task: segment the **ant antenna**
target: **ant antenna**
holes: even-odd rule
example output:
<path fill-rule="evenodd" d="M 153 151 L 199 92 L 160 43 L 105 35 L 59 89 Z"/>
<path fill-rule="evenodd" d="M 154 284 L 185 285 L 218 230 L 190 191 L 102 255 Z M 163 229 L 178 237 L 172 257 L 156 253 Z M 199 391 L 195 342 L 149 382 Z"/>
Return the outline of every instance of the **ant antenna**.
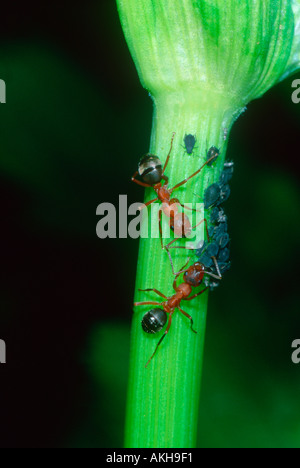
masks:
<path fill-rule="evenodd" d="M 206 274 L 211 277 L 215 279 L 220 280 L 222 279 L 222 275 L 220 271 L 218 263 L 216 259 L 216 257 L 212 256 L 211 258 L 213 259 L 217 272 L 219 276 L 213 274 L 213 273 L 205 271 Z"/>
<path fill-rule="evenodd" d="M 220 280 L 222 279 L 222 276 L 218 276 L 206 271 L 204 271 L 204 273 L 211 277 L 215 279 Z"/>
<path fill-rule="evenodd" d="M 221 274 L 217 260 L 215 256 L 210 257 L 213 259 L 216 269 L 220 278 L 221 280 L 222 278 L 222 274 Z"/>

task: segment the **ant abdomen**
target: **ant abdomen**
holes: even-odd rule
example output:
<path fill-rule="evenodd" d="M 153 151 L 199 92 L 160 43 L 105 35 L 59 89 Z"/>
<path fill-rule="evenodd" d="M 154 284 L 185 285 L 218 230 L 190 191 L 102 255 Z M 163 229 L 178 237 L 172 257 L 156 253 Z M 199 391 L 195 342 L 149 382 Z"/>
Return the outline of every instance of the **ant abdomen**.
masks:
<path fill-rule="evenodd" d="M 174 217 L 173 224 L 172 222 L 171 229 L 173 230 L 176 237 L 185 238 L 191 237 L 190 236 L 192 231 L 191 224 L 189 220 L 188 216 L 183 213 L 177 213 Z"/>
<path fill-rule="evenodd" d="M 162 309 L 156 308 L 147 312 L 144 316 L 141 323 L 143 330 L 147 333 L 149 333 L 154 334 L 158 332 L 163 328 L 167 321 L 167 313 Z"/>
<path fill-rule="evenodd" d="M 143 181 L 148 184 L 153 185 L 157 184 L 161 181 L 163 173 L 162 163 L 158 157 L 149 153 L 144 156 L 140 159 L 138 166 L 138 172 Z"/>

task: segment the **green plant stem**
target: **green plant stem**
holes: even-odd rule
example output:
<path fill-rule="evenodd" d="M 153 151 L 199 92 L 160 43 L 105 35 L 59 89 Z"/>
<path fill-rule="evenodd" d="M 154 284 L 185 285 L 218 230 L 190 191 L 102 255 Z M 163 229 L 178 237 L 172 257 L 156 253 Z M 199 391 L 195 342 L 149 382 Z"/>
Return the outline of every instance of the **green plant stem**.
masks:
<path fill-rule="evenodd" d="M 197 426 L 201 374 L 208 296 L 207 292 L 190 302 L 184 302 L 182 308 L 193 317 L 197 335 L 190 330 L 190 321 L 178 311 L 174 313 L 171 328 L 148 367 L 144 368 L 163 332 L 156 335 L 148 335 L 142 331 L 141 322 L 143 316 L 152 306 L 135 307 L 132 326 L 130 370 L 126 424 L 125 446 L 137 448 L 189 448 L 195 446 Z M 170 187 L 187 177 L 199 168 L 206 161 L 206 150 L 213 145 L 221 148 L 221 155 L 212 168 L 205 167 L 200 174 L 173 193 L 182 202 L 199 202 L 195 194 L 203 196 L 205 188 L 218 179 L 223 166 L 227 144 L 224 140 L 224 128 L 230 129 L 235 117 L 234 106 L 224 102 L 222 98 L 208 102 L 205 96 L 191 92 L 187 94 L 169 94 L 166 98 L 156 97 L 150 152 L 158 155 L 164 163 L 169 150 L 172 132 L 176 132 L 173 149 L 166 173 L 170 179 Z M 174 277 L 172 273 L 167 253 L 161 249 L 160 239 L 140 239 L 136 288 L 156 288 L 168 296 L 173 294 L 172 284 Z M 197 260 L 194 253 L 180 249 L 171 251 L 177 272 L 183 265 L 191 254 L 191 263 Z M 188 156 L 182 147 L 184 135 L 188 133 L 196 135 L 197 141 L 194 155 Z M 163 301 L 152 292 L 140 292 L 136 290 L 135 301 Z M 146 189 L 146 201 L 155 197 L 153 189 Z M 185 240 L 177 240 L 176 245 L 182 245 Z M 217 108 L 212 102 L 218 102 Z"/>

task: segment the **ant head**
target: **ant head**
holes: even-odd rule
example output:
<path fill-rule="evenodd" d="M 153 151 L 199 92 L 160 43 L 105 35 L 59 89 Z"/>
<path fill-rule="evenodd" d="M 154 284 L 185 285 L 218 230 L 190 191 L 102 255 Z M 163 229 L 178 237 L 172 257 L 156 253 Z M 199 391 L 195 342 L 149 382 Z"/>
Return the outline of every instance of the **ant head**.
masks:
<path fill-rule="evenodd" d="M 199 286 L 201 283 L 204 277 L 205 271 L 205 266 L 199 262 L 197 262 L 190 267 L 188 269 L 184 274 L 183 278 L 185 282 L 193 287 Z"/>
<path fill-rule="evenodd" d="M 138 166 L 138 172 L 140 176 L 144 182 L 150 185 L 154 185 L 160 182 L 162 178 L 163 173 L 162 164 L 159 158 L 152 154 L 148 153 L 140 159 Z"/>
<path fill-rule="evenodd" d="M 165 311 L 162 309 L 156 308 L 147 312 L 144 316 L 141 323 L 143 330 L 147 333 L 155 334 L 156 333 L 160 331 L 166 323 L 167 321 L 167 315 Z"/>

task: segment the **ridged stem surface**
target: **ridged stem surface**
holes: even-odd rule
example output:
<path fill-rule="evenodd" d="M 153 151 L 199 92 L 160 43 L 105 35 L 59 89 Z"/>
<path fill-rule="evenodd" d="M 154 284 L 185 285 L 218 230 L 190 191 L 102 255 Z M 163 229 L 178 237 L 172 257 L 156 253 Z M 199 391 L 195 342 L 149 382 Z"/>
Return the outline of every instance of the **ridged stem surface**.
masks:
<path fill-rule="evenodd" d="M 193 317 L 197 335 L 190 330 L 190 321 L 178 311 L 174 313 L 171 328 L 148 367 L 144 368 L 163 332 L 155 336 L 144 333 L 141 326 L 142 317 L 152 306 L 135 307 L 132 326 L 130 372 L 126 428 L 126 447 L 171 447 L 175 448 L 194 447 L 196 438 L 198 409 L 208 294 L 204 294 L 190 302 L 183 302 L 181 307 Z M 169 150 L 172 132 L 176 132 L 173 149 L 166 173 L 169 177 L 171 187 L 197 170 L 206 160 L 206 143 L 221 148 L 221 155 L 213 167 L 205 167 L 201 173 L 173 194 L 182 202 L 200 202 L 195 193 L 203 197 L 205 188 L 218 179 L 223 165 L 226 149 L 223 129 L 231 126 L 230 120 L 224 120 L 224 115 L 229 115 L 220 109 L 200 110 L 200 105 L 192 100 L 192 94 L 188 100 L 181 99 L 157 101 L 152 135 L 151 152 L 158 155 L 164 162 Z M 167 254 L 161 248 L 160 239 L 140 239 L 136 288 L 156 288 L 168 296 L 173 294 L 172 284 L 174 279 Z M 191 254 L 191 263 L 197 260 L 195 253 L 173 248 L 171 252 L 177 272 Z M 183 147 L 183 139 L 186 132 L 197 136 L 196 148 L 193 155 L 187 155 Z M 161 300 L 152 292 L 140 292 L 136 290 L 135 301 Z M 154 199 L 155 195 L 153 190 L 147 189 L 146 200 Z M 184 245 L 184 239 L 176 240 L 176 245 Z M 184 281 L 180 276 L 179 282 Z"/>

